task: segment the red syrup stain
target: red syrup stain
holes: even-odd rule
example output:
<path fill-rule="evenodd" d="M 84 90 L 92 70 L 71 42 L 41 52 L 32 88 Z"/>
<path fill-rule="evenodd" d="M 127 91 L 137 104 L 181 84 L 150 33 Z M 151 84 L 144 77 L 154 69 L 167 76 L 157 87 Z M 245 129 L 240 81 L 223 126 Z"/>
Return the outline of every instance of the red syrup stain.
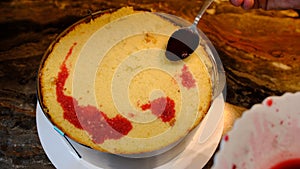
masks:
<path fill-rule="evenodd" d="M 224 140 L 225 142 L 229 141 L 229 136 L 227 135 L 224 136 Z"/>
<path fill-rule="evenodd" d="M 283 125 L 284 121 L 282 119 L 280 122 L 280 125 Z"/>
<path fill-rule="evenodd" d="M 184 65 L 181 71 L 182 71 L 182 74 L 180 76 L 182 80 L 182 85 L 188 89 L 195 87 L 196 87 L 196 82 L 194 78 L 193 77 L 193 76 L 186 65 Z"/>
<path fill-rule="evenodd" d="M 67 54 L 64 61 L 60 67 L 60 72 L 58 73 L 58 77 L 56 83 L 56 90 L 57 100 L 60 104 L 64 112 L 63 115 L 64 119 L 68 120 L 72 124 L 77 128 L 85 130 L 91 135 L 92 139 L 95 143 L 99 144 L 103 143 L 106 139 L 118 139 L 129 133 L 132 128 L 132 124 L 125 118 L 120 115 L 118 115 L 113 118 L 108 118 L 104 112 L 98 110 L 96 107 L 88 105 L 89 106 L 83 106 L 79 105 L 77 100 L 70 96 L 64 95 L 64 86 L 69 75 L 69 71 L 66 65 L 67 59 L 71 56 L 73 49 L 76 45 L 75 42 Z"/>
<path fill-rule="evenodd" d="M 270 168 L 271 169 L 300 169 L 300 158 L 296 159 L 290 159 L 279 163 Z"/>
<path fill-rule="evenodd" d="M 173 118 L 174 120 L 175 114 L 175 104 L 174 100 L 173 100 L 168 97 L 160 97 L 146 104 L 142 105 L 141 104 L 141 109 L 145 111 L 150 109 L 152 111 L 152 115 L 153 114 L 160 118 L 164 122 L 170 122 Z"/>
<path fill-rule="evenodd" d="M 271 107 L 273 103 L 273 100 L 272 99 L 268 99 L 266 102 L 267 106 Z"/>

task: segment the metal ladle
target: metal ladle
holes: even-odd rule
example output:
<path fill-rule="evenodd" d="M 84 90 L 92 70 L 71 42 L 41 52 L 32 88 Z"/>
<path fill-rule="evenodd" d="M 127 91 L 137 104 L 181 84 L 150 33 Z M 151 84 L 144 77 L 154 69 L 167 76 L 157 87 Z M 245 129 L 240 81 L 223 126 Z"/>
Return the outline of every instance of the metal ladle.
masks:
<path fill-rule="evenodd" d="M 214 0 L 205 0 L 199 12 L 195 18 L 193 23 L 191 26 L 178 29 L 178 30 L 173 33 L 168 41 L 167 47 L 166 50 L 166 56 L 169 60 L 174 61 L 180 60 L 186 58 L 192 53 L 193 53 L 198 46 L 199 44 L 199 34 L 197 30 L 197 26 L 199 21 L 206 10 L 210 5 L 213 1 Z"/>

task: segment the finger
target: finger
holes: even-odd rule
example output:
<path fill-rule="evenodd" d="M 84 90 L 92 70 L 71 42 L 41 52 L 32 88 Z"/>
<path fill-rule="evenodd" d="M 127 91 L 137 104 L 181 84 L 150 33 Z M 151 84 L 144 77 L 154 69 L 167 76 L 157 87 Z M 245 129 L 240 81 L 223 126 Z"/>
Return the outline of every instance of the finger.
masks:
<path fill-rule="evenodd" d="M 231 4 L 233 4 L 235 6 L 241 6 L 242 5 L 244 0 L 230 0 Z"/>
<path fill-rule="evenodd" d="M 244 0 L 243 4 L 242 5 L 243 8 L 246 9 L 250 9 L 254 7 L 254 0 Z"/>

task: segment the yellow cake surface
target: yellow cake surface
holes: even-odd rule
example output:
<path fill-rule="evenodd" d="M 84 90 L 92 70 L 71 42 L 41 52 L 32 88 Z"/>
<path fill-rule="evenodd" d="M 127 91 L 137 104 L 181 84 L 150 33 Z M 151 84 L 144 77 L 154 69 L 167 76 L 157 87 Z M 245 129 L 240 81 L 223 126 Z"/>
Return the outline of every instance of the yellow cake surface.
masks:
<path fill-rule="evenodd" d="M 163 148 L 180 140 L 199 124 L 209 109 L 212 98 L 212 86 L 209 73 L 202 56 L 207 54 L 200 46 L 190 57 L 181 61 L 169 61 L 165 56 L 166 45 L 170 36 L 178 27 L 169 21 L 151 12 L 135 11 L 131 7 L 126 7 L 115 12 L 95 17 L 88 22 L 81 22 L 76 24 L 66 32 L 51 46 L 51 50 L 47 53 L 39 74 L 39 84 L 42 108 L 49 115 L 51 122 L 73 140 L 97 150 L 117 154 L 135 154 L 155 151 Z"/>

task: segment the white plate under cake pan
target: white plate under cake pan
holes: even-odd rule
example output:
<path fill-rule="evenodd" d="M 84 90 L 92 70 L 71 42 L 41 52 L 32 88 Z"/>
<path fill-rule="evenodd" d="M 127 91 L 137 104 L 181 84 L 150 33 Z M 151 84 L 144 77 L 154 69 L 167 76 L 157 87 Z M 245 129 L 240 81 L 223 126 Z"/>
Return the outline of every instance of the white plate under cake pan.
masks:
<path fill-rule="evenodd" d="M 201 169 L 209 160 L 213 156 L 220 141 L 223 131 L 224 118 L 223 116 L 224 104 L 225 106 L 223 95 L 221 94 L 214 100 L 208 113 L 197 129 L 196 129 L 194 134 L 186 137 L 193 137 L 189 142 L 183 141 L 170 150 L 162 154 L 156 156 L 145 158 L 128 158 L 100 152 L 81 145 L 69 139 L 71 143 L 81 156 L 81 158 L 76 154 L 74 150 L 64 137 L 57 132 L 41 110 L 39 103 L 37 103 L 36 116 L 38 134 L 43 148 L 50 160 L 56 168 L 61 169 L 121 169 L 138 169 L 142 167 L 144 169 L 170 169 L 174 168 L 183 169 Z"/>

